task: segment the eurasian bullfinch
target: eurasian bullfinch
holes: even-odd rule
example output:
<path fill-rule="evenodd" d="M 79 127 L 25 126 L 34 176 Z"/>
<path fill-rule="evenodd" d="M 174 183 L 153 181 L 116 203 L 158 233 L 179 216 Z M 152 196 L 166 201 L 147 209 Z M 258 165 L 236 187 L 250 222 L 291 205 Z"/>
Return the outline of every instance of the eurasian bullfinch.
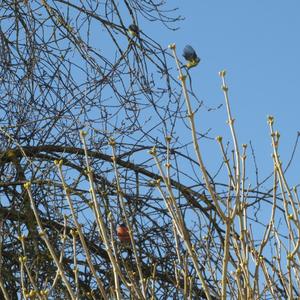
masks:
<path fill-rule="evenodd" d="M 126 244 L 130 243 L 130 237 L 127 226 L 124 223 L 120 224 L 117 228 L 117 235 L 120 241 L 125 244 L 126 242 Z"/>

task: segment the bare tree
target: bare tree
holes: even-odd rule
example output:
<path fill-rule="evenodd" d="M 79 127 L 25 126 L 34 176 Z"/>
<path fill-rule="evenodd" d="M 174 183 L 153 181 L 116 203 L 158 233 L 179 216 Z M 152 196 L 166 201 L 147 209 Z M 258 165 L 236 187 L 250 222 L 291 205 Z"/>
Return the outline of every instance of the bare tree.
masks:
<path fill-rule="evenodd" d="M 291 299 L 299 297 L 299 203 L 297 190 L 289 187 L 278 152 L 279 133 L 273 130 L 274 119 L 270 116 L 269 121 L 273 149 L 274 171 L 269 177 L 252 185 L 247 173 L 246 145 L 240 146 L 236 135 L 224 71 L 220 72 L 232 139 L 232 144 L 224 145 L 221 137 L 216 137 L 220 147 L 220 169 L 213 175 L 206 165 L 201 145 L 212 140 L 209 132 L 195 124 L 195 113 L 203 113 L 203 104 L 193 92 L 189 68 L 197 65 L 199 60 L 194 50 L 188 47 L 187 63 L 178 59 L 175 45 L 160 45 L 142 29 L 145 22 L 156 22 L 170 29 L 176 29 L 181 18 L 162 1 L 126 0 L 119 3 L 114 1 L 67 1 L 63 0 L 19 1 L 3 0 L 1 4 L 0 35 L 1 144 L 0 261 L 0 283 L 1 297 L 5 299 L 259 299 Z M 270 209 L 270 220 L 260 219 L 264 209 Z M 118 224 L 123 224 L 125 239 L 117 229 Z"/>

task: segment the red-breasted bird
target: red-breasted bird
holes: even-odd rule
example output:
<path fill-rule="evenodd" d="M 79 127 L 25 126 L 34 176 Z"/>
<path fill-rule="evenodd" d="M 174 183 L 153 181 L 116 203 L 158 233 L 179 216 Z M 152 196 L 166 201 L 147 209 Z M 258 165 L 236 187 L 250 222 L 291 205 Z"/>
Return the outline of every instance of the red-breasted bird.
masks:
<path fill-rule="evenodd" d="M 123 223 L 119 225 L 118 224 L 117 231 L 117 235 L 119 239 L 122 242 L 120 243 L 126 244 L 130 243 L 130 237 L 129 232 L 127 226 Z"/>
<path fill-rule="evenodd" d="M 192 46 L 188 45 L 186 45 L 183 51 L 183 56 L 186 60 L 186 67 L 189 69 L 193 67 L 197 66 L 200 61 L 200 59 L 197 55 L 195 50 L 194 50 Z"/>

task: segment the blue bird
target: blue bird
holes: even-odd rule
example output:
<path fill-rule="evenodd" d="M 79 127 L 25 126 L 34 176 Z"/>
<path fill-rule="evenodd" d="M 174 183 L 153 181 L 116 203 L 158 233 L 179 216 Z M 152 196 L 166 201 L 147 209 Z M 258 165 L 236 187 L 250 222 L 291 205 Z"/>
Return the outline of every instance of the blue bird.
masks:
<path fill-rule="evenodd" d="M 188 45 L 187 44 L 184 48 L 183 52 L 183 56 L 186 60 L 187 61 L 186 66 L 189 69 L 193 67 L 197 66 L 200 61 L 200 59 L 197 55 L 195 51 L 192 46 Z"/>

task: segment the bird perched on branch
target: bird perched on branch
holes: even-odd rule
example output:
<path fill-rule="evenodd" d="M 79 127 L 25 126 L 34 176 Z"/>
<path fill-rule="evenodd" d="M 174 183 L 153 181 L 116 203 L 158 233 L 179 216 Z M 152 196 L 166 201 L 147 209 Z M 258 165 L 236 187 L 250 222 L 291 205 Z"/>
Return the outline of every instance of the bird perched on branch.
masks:
<path fill-rule="evenodd" d="M 128 228 L 123 222 L 122 224 L 118 225 L 117 230 L 117 235 L 121 243 L 122 248 L 126 250 L 128 255 L 128 257 L 131 261 L 132 259 L 132 254 L 131 241 Z"/>
<path fill-rule="evenodd" d="M 186 67 L 189 69 L 193 67 L 197 66 L 200 61 L 200 59 L 197 55 L 195 50 L 194 50 L 192 46 L 188 45 L 187 44 L 184 48 L 183 52 L 183 56 L 186 60 Z"/>
<path fill-rule="evenodd" d="M 130 242 L 130 238 L 129 231 L 127 227 L 123 222 L 122 224 L 120 224 L 117 228 L 117 235 L 119 239 L 122 244 L 129 244 Z"/>
<path fill-rule="evenodd" d="M 138 36 L 139 34 L 139 27 L 137 25 L 133 24 L 131 24 L 130 26 L 129 24 L 128 30 L 129 34 L 131 34 L 133 36 Z"/>

